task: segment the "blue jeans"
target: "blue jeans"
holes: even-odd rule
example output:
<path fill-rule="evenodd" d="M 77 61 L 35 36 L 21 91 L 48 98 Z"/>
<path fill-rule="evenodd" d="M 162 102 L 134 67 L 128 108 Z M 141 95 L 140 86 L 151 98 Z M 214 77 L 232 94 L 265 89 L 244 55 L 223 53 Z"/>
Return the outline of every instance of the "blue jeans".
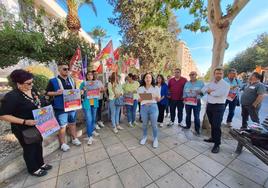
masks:
<path fill-rule="evenodd" d="M 136 117 L 136 112 L 138 103 L 137 100 L 134 100 L 134 101 L 133 105 L 126 105 L 127 113 L 127 118 L 129 123 L 133 123 L 135 121 Z"/>
<path fill-rule="evenodd" d="M 225 108 L 226 108 L 228 104 L 229 106 L 229 111 L 227 119 L 227 121 L 225 122 L 230 123 L 231 123 L 235 113 L 236 104 L 237 105 L 239 101 L 237 100 L 240 100 L 236 97 L 233 101 L 227 100 L 226 99 Z"/>
<path fill-rule="evenodd" d="M 86 123 L 87 133 L 88 137 L 91 137 L 93 132 L 95 128 L 96 114 L 97 110 L 98 109 L 91 106 L 90 109 L 83 109 L 84 115 L 85 115 Z"/>
<path fill-rule="evenodd" d="M 185 105 L 186 115 L 186 125 L 189 129 L 191 126 L 191 117 L 192 111 L 193 109 L 194 118 L 195 130 L 198 134 L 200 131 L 200 116 L 201 104 L 202 103 L 198 102 L 197 106 L 189 105 Z"/>
<path fill-rule="evenodd" d="M 74 111 L 64 112 L 64 110 L 60 110 L 54 109 L 55 115 L 56 118 L 61 128 L 63 128 L 67 126 L 68 124 L 72 124 L 76 123 L 76 111 Z"/>
<path fill-rule="evenodd" d="M 116 106 L 115 104 L 115 100 L 110 100 L 109 102 L 109 106 L 111 114 L 112 127 L 115 128 L 117 124 L 118 126 L 119 124 L 119 119 L 121 106 Z"/>
<path fill-rule="evenodd" d="M 159 113 L 157 104 L 153 103 L 154 104 L 141 105 L 141 115 L 142 121 L 143 133 L 143 137 L 146 137 L 147 135 L 147 125 L 149 120 L 150 120 L 153 132 L 153 136 L 155 140 L 156 139 L 158 135 L 157 121 L 158 115 Z"/>

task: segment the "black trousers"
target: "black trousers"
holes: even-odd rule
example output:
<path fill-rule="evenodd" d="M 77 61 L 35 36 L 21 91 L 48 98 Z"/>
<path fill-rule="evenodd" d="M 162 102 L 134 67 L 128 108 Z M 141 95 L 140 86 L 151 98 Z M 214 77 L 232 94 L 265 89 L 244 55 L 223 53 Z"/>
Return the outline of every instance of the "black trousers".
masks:
<path fill-rule="evenodd" d="M 173 122 L 175 121 L 176 109 L 178 110 L 178 123 L 181 123 L 183 118 L 183 112 L 184 104 L 182 100 L 170 100 L 170 109 L 171 121 Z"/>
<path fill-rule="evenodd" d="M 212 104 L 208 103 L 206 111 L 208 118 L 209 122 L 211 125 L 211 136 L 212 140 L 214 140 L 215 145 L 220 145 L 221 143 L 221 125 L 225 109 L 225 104 Z"/>
<path fill-rule="evenodd" d="M 15 135 L 23 149 L 23 155 L 26 165 L 27 169 L 29 173 L 32 173 L 36 171 L 43 165 L 44 165 L 43 154 L 42 142 L 37 143 L 33 144 L 25 144 L 22 133 L 20 130 L 18 130 L 13 132 L 14 136 Z"/>
<path fill-rule="evenodd" d="M 103 99 L 100 99 L 99 102 L 99 106 L 97 110 L 97 119 L 96 117 L 97 122 L 100 121 L 101 121 L 102 111 Z"/>
<path fill-rule="evenodd" d="M 157 103 L 158 108 L 159 112 L 158 118 L 157 122 L 162 123 L 163 123 L 165 110 L 166 109 L 166 105 L 163 105 L 159 103 Z"/>
<path fill-rule="evenodd" d="M 260 104 L 256 109 L 254 106 L 250 105 L 242 105 L 242 109 L 241 113 L 242 117 L 242 128 L 247 128 L 247 122 L 249 117 L 250 115 L 250 117 L 253 122 L 260 123 L 258 114 L 261 106 Z"/>

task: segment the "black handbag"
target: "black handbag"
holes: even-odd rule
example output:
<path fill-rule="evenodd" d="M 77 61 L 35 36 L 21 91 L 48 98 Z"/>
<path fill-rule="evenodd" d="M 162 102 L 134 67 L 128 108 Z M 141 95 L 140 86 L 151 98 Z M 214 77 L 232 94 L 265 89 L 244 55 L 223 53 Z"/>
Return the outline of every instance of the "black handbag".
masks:
<path fill-rule="evenodd" d="M 38 130 L 35 126 L 32 127 L 22 131 L 23 139 L 24 137 L 24 142 L 27 144 L 32 144 L 42 142 L 43 139 L 39 131 Z"/>

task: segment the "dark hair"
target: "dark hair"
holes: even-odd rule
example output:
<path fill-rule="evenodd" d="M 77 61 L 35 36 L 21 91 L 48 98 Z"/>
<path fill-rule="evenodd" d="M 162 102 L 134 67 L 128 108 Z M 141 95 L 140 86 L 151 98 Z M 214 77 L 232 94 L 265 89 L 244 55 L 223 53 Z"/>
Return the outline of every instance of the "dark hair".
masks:
<path fill-rule="evenodd" d="M 116 81 L 116 79 L 117 75 L 116 72 L 113 72 L 111 76 L 111 82 L 113 85 Z"/>
<path fill-rule="evenodd" d="M 179 70 L 181 74 L 181 69 L 179 68 L 175 68 L 175 70 Z"/>
<path fill-rule="evenodd" d="M 87 75 L 88 77 L 88 75 L 90 72 L 93 76 L 93 81 L 94 79 L 94 71 L 88 71 L 86 75 L 86 80 L 88 80 Z"/>
<path fill-rule="evenodd" d="M 17 83 L 22 84 L 26 81 L 32 79 L 33 79 L 33 74 L 29 72 L 22 69 L 17 69 L 15 70 L 11 73 L 9 77 L 10 77 L 11 81 L 16 84 Z"/>
<path fill-rule="evenodd" d="M 222 67 L 218 67 L 216 68 L 215 68 L 213 73 L 215 74 L 216 71 L 220 71 L 224 72 L 224 69 Z"/>
<path fill-rule="evenodd" d="M 129 77 L 134 80 L 134 77 L 135 75 L 131 73 L 129 73 L 128 76 Z"/>
<path fill-rule="evenodd" d="M 228 73 L 237 73 L 237 70 L 233 68 L 232 68 L 228 70 Z"/>
<path fill-rule="evenodd" d="M 161 79 L 161 84 L 162 86 L 165 82 L 164 76 L 162 74 L 158 74 L 156 78 L 156 84 L 158 84 L 158 77 L 162 78 Z"/>
<path fill-rule="evenodd" d="M 145 86 L 146 85 L 145 80 L 145 78 L 147 75 L 151 75 L 152 79 L 152 81 L 151 85 L 154 86 L 155 86 L 155 81 L 153 76 L 152 73 L 147 73 L 143 75 L 141 82 L 141 86 Z"/>
<path fill-rule="evenodd" d="M 252 76 L 256 77 L 259 81 L 260 80 L 262 79 L 262 75 L 257 72 L 253 72 L 252 75 Z"/>

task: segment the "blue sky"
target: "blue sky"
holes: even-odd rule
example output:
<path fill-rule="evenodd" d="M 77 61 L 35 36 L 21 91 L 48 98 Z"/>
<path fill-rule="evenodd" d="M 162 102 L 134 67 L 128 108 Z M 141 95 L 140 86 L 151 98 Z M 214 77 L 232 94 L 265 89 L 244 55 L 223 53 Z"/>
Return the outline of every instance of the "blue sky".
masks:
<path fill-rule="evenodd" d="M 225 63 L 232 59 L 236 54 L 242 51 L 251 45 L 254 40 L 260 34 L 264 32 L 268 32 L 268 0 L 251 0 L 244 9 L 240 13 L 233 22 L 230 30 L 228 35 L 228 39 L 229 47 L 226 51 L 224 61 Z M 211 63 L 212 49 L 212 42 L 213 44 L 212 36 L 210 32 L 202 33 L 198 32 L 196 33 L 183 29 L 183 26 L 188 23 L 192 20 L 187 11 L 188 10 L 180 10 L 175 12 L 178 18 L 177 19 L 181 28 L 182 28 L 182 32 L 179 37 L 181 39 L 185 41 L 190 49 L 192 56 L 198 67 L 201 72 L 205 74 Z M 121 37 L 118 33 L 119 29 L 108 22 L 108 18 L 113 16 L 113 8 L 108 4 L 106 0 L 95 0 L 94 2 L 97 8 L 98 16 L 96 17 L 93 12 L 88 6 L 84 5 L 79 10 L 79 15 L 81 22 L 82 28 L 86 31 L 90 31 L 94 27 L 98 25 L 105 29 L 110 37 L 104 40 L 104 43 L 107 43 L 111 38 L 113 41 L 114 49 L 120 45 L 120 41 Z M 66 10 L 62 2 L 62 0 L 57 0 L 62 7 Z M 231 0 L 227 0 L 227 2 L 232 2 Z"/>

